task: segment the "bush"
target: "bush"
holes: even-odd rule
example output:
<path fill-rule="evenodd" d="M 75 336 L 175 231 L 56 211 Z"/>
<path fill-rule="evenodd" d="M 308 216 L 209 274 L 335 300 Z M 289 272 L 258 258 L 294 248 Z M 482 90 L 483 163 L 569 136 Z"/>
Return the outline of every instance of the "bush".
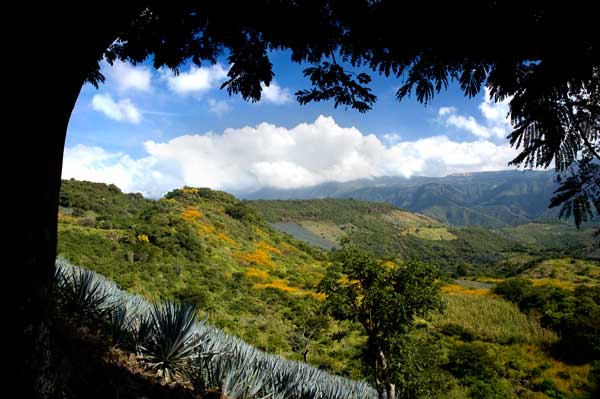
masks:
<path fill-rule="evenodd" d="M 469 343 L 455 347 L 451 352 L 446 367 L 454 376 L 467 382 L 477 380 L 489 380 L 497 377 L 498 373 L 498 366 L 493 358 L 489 353 L 485 345 L 477 343 Z"/>
<path fill-rule="evenodd" d="M 261 218 L 254 209 L 241 202 L 239 202 L 230 206 L 225 209 L 225 213 L 237 220 L 247 223 L 262 224 L 262 220 Z"/>
<path fill-rule="evenodd" d="M 498 380 L 495 379 L 488 382 L 489 381 L 474 380 L 470 386 L 469 391 L 470 397 L 474 399 L 508 399 L 512 397 L 512 396 L 504 387 L 500 385 Z"/>
<path fill-rule="evenodd" d="M 447 323 L 440 328 L 440 332 L 444 335 L 449 336 L 456 336 L 461 340 L 466 342 L 470 342 L 474 340 L 476 336 L 472 332 L 460 325 L 455 323 Z"/>
<path fill-rule="evenodd" d="M 514 303 L 520 304 L 526 295 L 529 294 L 533 286 L 533 284 L 529 280 L 521 278 L 512 278 L 499 283 L 493 288 L 493 292 L 498 295 Z"/>

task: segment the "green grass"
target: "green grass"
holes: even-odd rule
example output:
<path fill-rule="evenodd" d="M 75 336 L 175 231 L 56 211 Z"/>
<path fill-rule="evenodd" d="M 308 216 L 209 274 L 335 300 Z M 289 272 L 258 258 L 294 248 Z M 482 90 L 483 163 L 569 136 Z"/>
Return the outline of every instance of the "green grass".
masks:
<path fill-rule="evenodd" d="M 485 341 L 505 343 L 514 342 L 527 342 L 546 345 L 555 342 L 557 338 L 554 333 L 541 327 L 538 320 L 521 312 L 516 305 L 498 297 L 486 295 L 486 296 L 454 294 L 450 293 L 444 296 L 446 308 L 444 313 L 433 318 L 433 324 L 438 328 L 448 324 L 456 324 L 470 332 L 477 338 Z"/>
<path fill-rule="evenodd" d="M 569 258 L 560 258 L 556 259 L 551 259 L 543 260 L 530 269 L 522 273 L 521 276 L 533 279 L 555 279 L 576 284 L 596 284 L 600 283 L 600 262 L 588 260 Z"/>

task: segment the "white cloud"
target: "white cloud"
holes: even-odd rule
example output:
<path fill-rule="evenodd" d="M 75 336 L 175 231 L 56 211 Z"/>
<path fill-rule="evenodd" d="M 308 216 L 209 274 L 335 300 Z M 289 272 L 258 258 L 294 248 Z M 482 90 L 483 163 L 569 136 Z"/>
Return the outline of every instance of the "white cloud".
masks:
<path fill-rule="evenodd" d="M 387 133 L 382 136 L 384 142 L 388 144 L 393 144 L 398 143 L 401 139 L 402 138 L 400 134 L 396 133 Z"/>
<path fill-rule="evenodd" d="M 104 113 L 109 118 L 115 120 L 128 122 L 136 124 L 142 121 L 141 113 L 128 97 L 117 102 L 108 94 L 96 94 L 92 99 L 92 106 L 94 110 Z"/>
<path fill-rule="evenodd" d="M 221 116 L 226 113 L 230 111 L 231 108 L 227 102 L 223 100 L 218 100 L 211 98 L 210 97 L 207 101 L 209 106 L 209 111 Z"/>
<path fill-rule="evenodd" d="M 143 67 L 136 67 L 130 64 L 117 60 L 111 66 L 107 66 L 107 69 L 110 80 L 115 82 L 119 91 L 136 90 L 146 92 L 151 91 L 151 80 L 152 74 L 149 68 Z"/>
<path fill-rule="evenodd" d="M 264 101 L 265 102 L 279 105 L 292 102 L 293 100 L 290 93 L 290 89 L 281 87 L 273 80 L 268 87 L 261 83 L 262 92 L 261 97 L 261 102 Z"/>
<path fill-rule="evenodd" d="M 486 87 L 483 102 L 480 104 L 479 108 L 483 117 L 483 123 L 478 122 L 473 116 L 466 116 L 458 114 L 458 110 L 454 107 L 441 107 L 438 112 L 438 117 L 447 125 L 455 127 L 466 131 L 478 137 L 487 139 L 492 138 L 503 139 L 510 133 L 511 129 L 510 119 L 508 117 L 510 98 L 498 103 L 492 101 L 489 90 Z"/>
<path fill-rule="evenodd" d="M 178 75 L 173 75 L 171 71 L 164 69 L 161 70 L 162 77 L 166 82 L 169 89 L 174 92 L 181 95 L 194 93 L 201 94 L 215 87 L 223 81 L 227 75 L 227 70 L 220 64 L 216 64 L 209 67 L 198 67 L 193 64 L 187 72 L 183 72 Z"/>
<path fill-rule="evenodd" d="M 292 188 L 313 185 L 329 181 L 342 181 L 383 176 L 441 176 L 452 173 L 500 170 L 507 168 L 507 163 L 518 154 L 506 144 L 498 144 L 485 140 L 466 142 L 455 142 L 444 136 L 435 136 L 413 141 L 401 141 L 387 145 L 374 135 L 366 135 L 353 127 L 341 127 L 330 117 L 321 116 L 312 123 L 303 123 L 291 128 L 280 127 L 267 123 L 236 129 L 227 129 L 221 134 L 212 133 L 180 136 L 166 142 L 147 141 L 144 145 L 148 156 L 134 161 L 124 154 L 109 154 L 98 148 L 79 146 L 66 149 L 63 176 L 115 183 L 125 191 L 139 191 L 154 197 L 162 195 L 167 191 L 184 185 L 209 187 L 233 191 L 248 191 L 268 186 L 283 188 Z"/>
<path fill-rule="evenodd" d="M 439 111 L 438 112 L 438 116 L 444 116 L 448 114 L 452 114 L 456 112 L 458 110 L 454 107 L 440 107 Z"/>

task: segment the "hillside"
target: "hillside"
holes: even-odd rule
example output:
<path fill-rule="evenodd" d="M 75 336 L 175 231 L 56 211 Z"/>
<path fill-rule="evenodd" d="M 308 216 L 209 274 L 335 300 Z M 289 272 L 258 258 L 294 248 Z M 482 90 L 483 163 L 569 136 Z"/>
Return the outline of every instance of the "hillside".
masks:
<path fill-rule="evenodd" d="M 583 258 L 589 253 L 594 243 L 591 229 L 578 230 L 565 224 L 545 224 L 533 223 L 516 227 L 492 230 L 476 227 L 455 227 L 446 225 L 431 217 L 397 208 L 389 204 L 368 202 L 346 199 L 315 199 L 311 200 L 269 200 L 249 201 L 249 205 L 271 223 L 273 227 L 290 234 L 299 239 L 324 248 L 337 246 L 342 238 L 346 238 L 380 257 L 389 258 L 417 258 L 436 262 L 450 275 L 460 268 L 475 274 L 502 275 L 513 272 L 508 261 L 532 254 L 540 256 L 560 256 L 571 255 Z"/>
<path fill-rule="evenodd" d="M 60 202 L 58 254 L 78 265 L 90 268 L 113 280 L 122 288 L 155 300 L 175 300 L 195 303 L 208 314 L 210 322 L 264 350 L 301 360 L 290 342 L 295 330 L 321 299 L 313 289 L 322 276 L 324 253 L 275 230 L 250 208 L 227 193 L 206 189 L 186 188 L 172 191 L 158 201 L 144 199 L 140 194 L 125 194 L 113 185 L 67 180 L 63 182 Z M 351 334 L 333 343 L 328 337 L 309 356 L 313 363 L 334 370 L 342 370 L 356 360 L 350 344 L 358 338 Z"/>
<path fill-rule="evenodd" d="M 533 224 L 498 230 L 450 227 L 426 215 L 412 213 L 384 203 L 374 203 L 351 200 L 267 201 L 243 202 L 224 192 L 188 187 L 172 191 L 159 200 L 148 200 L 137 194 L 125 194 L 113 185 L 68 180 L 63 182 L 59 216 L 59 253 L 74 264 L 102 273 L 129 293 L 140 294 L 153 301 L 160 300 L 195 303 L 209 322 L 267 352 L 302 361 L 333 373 L 358 379 L 366 378 L 360 364 L 365 337 L 354 322 L 338 322 L 319 312 L 324 298 L 314 290 L 333 254 L 313 247 L 271 227 L 271 222 L 293 227 L 335 247 L 345 236 L 366 249 L 388 258 L 416 257 L 440 263 L 449 275 L 469 274 L 460 278 L 447 276 L 440 281 L 447 311 L 419 320 L 414 339 L 420 355 L 430 357 L 431 371 L 447 384 L 438 397 L 451 398 L 515 397 L 565 398 L 570 397 L 593 397 L 595 369 L 592 363 L 574 364 L 554 356 L 551 349 L 559 341 L 556 333 L 543 324 L 538 313 L 526 313 L 519 305 L 494 294 L 491 288 L 515 275 L 527 279 L 541 294 L 558 298 L 571 307 L 583 286 L 598 287 L 600 264 L 584 258 L 582 249 L 591 238 L 591 231 L 563 231 L 564 225 Z M 307 325 L 319 332 L 306 342 Z M 565 250 L 560 242 L 569 244 Z M 547 303 L 546 298 L 535 303 Z"/>
<path fill-rule="evenodd" d="M 249 199 L 303 199 L 332 197 L 337 198 L 350 198 L 368 201 L 385 202 L 412 211 L 424 214 L 451 225 L 466 226 L 500 227 L 517 225 L 540 220 L 554 219 L 559 211 L 547 208 L 556 186 L 553 172 L 543 172 L 502 171 L 498 172 L 485 172 L 454 175 L 439 178 L 423 177 L 402 178 L 398 177 L 383 177 L 370 180 L 366 179 L 342 183 L 327 183 L 317 186 L 292 190 L 264 189 L 243 195 Z"/>

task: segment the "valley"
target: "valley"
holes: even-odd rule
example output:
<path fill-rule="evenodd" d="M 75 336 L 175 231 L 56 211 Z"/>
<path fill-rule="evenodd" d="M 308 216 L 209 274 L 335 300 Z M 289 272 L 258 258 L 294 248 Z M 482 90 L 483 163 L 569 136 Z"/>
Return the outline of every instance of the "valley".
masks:
<path fill-rule="evenodd" d="M 599 289 L 600 265 L 596 257 L 593 225 L 578 230 L 566 224 L 533 222 L 494 228 L 449 225 L 430 215 L 415 213 L 389 204 L 346 199 L 276 200 L 241 201 L 228 193 L 201 188 L 184 187 L 170 192 L 158 200 L 145 199 L 139 194 L 123 194 L 116 186 L 65 179 L 60 197 L 58 254 L 72 263 L 95 271 L 117 283 L 124 290 L 154 300 L 194 303 L 210 323 L 264 351 L 303 362 L 352 379 L 366 379 L 360 360 L 365 337 L 357 323 L 336 320 L 322 313 L 325 296 L 317 287 L 344 243 L 350 242 L 384 262 L 400 265 L 414 259 L 437 265 L 445 312 L 416 320 L 418 327 L 412 335 L 421 353 L 430 353 L 427 371 L 440 376 L 445 398 L 485 397 L 592 397 L 598 365 L 589 359 L 574 361 L 554 354 L 553 349 L 559 341 L 555 319 L 545 320 L 539 314 L 551 310 L 524 304 L 515 297 L 494 290 L 519 279 L 532 284 L 526 293 L 532 298 L 561 295 L 562 300 L 552 299 L 565 315 L 576 311 L 584 289 Z M 482 367 L 465 370 L 462 365 L 476 359 Z M 314 326 L 314 334 L 306 341 L 306 325 Z M 598 302 L 590 312 L 598 312 Z"/>

